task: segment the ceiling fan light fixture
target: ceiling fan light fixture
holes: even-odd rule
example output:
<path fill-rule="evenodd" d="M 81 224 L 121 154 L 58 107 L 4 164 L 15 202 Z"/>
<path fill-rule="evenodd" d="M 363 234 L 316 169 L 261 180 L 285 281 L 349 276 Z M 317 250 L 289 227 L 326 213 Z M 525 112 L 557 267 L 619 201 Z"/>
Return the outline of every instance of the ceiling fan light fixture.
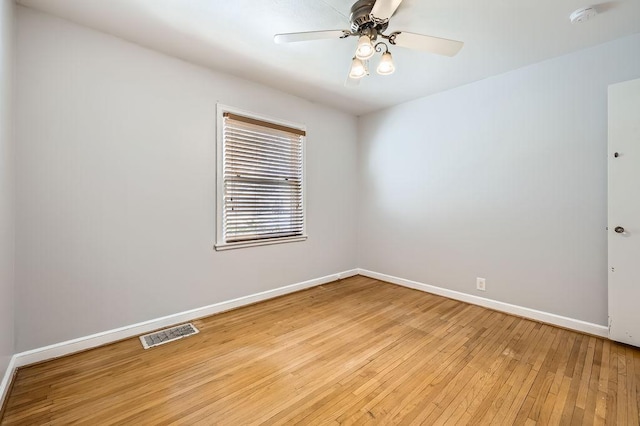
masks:
<path fill-rule="evenodd" d="M 365 60 L 370 58 L 374 55 L 375 51 L 374 47 L 371 40 L 369 36 L 365 35 L 361 35 L 358 40 L 358 43 L 356 51 L 356 56 L 358 59 Z"/>
<path fill-rule="evenodd" d="M 360 58 L 354 57 L 352 61 L 351 67 L 349 73 L 349 77 L 353 79 L 359 79 L 367 75 L 367 71 L 366 67 L 364 63 Z"/>
<path fill-rule="evenodd" d="M 395 65 L 393 61 L 391 53 L 387 51 L 387 52 L 383 53 L 377 68 L 377 73 L 381 75 L 389 75 L 395 72 Z"/>
<path fill-rule="evenodd" d="M 381 57 L 376 70 L 379 75 L 389 75 L 395 73 L 395 66 L 388 46 L 395 46 L 447 56 L 455 56 L 463 46 L 463 42 L 403 31 L 395 31 L 385 34 L 389 26 L 389 21 L 404 0 L 350 0 L 355 2 L 352 6 L 349 18 L 350 30 L 329 30 L 278 34 L 274 37 L 275 43 L 286 43 L 302 41 L 329 39 L 347 39 L 353 37 L 357 37 L 357 44 L 349 72 L 349 77 L 344 84 L 348 86 L 356 86 L 362 78 L 369 75 L 369 61 L 376 53 L 380 53 Z M 595 6 L 577 11 L 583 13 L 576 18 L 573 14 L 571 20 L 592 16 L 587 11 L 595 11 Z"/>

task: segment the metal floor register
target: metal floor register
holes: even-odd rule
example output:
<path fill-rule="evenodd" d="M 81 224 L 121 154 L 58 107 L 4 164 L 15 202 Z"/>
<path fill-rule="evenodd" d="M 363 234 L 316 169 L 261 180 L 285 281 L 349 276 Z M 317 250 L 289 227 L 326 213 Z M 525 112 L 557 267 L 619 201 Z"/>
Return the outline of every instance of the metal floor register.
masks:
<path fill-rule="evenodd" d="M 200 331 L 191 323 L 187 323 L 141 336 L 139 337 L 144 349 L 147 349 L 167 343 L 198 333 Z"/>

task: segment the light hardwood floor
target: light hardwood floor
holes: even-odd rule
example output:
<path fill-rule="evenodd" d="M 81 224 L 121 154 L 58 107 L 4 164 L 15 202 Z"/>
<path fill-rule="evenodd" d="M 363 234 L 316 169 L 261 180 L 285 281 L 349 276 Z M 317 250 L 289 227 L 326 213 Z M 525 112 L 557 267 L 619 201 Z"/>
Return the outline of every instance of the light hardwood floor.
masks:
<path fill-rule="evenodd" d="M 640 350 L 624 345 L 362 277 L 355 277 L 193 322 L 202 333 L 145 352 L 136 338 L 19 370 L 1 424 L 220 424 L 467 424 L 637 424 L 640 399 Z"/>

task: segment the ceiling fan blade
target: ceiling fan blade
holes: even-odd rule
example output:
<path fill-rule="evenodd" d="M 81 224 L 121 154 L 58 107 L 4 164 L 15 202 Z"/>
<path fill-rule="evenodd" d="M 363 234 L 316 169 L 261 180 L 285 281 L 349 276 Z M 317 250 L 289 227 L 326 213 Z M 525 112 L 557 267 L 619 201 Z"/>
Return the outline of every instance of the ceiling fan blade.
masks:
<path fill-rule="evenodd" d="M 274 36 L 274 42 L 280 44 L 285 43 L 326 39 L 335 39 L 348 37 L 351 33 L 346 30 L 327 30 L 325 31 L 319 31 L 303 32 L 279 34 Z"/>
<path fill-rule="evenodd" d="M 382 20 L 386 20 L 390 18 L 395 12 L 399 6 L 402 0 L 377 0 L 372 8 L 371 13 L 374 17 Z"/>
<path fill-rule="evenodd" d="M 395 32 L 390 35 L 389 42 L 394 45 L 412 49 L 421 50 L 441 55 L 450 56 L 455 56 L 463 46 L 463 42 L 441 38 L 407 32 Z"/>
<path fill-rule="evenodd" d="M 347 77 L 344 84 L 346 88 L 347 87 L 355 87 L 359 86 L 360 82 L 363 79 L 361 78 L 356 79 L 348 76 Z"/>

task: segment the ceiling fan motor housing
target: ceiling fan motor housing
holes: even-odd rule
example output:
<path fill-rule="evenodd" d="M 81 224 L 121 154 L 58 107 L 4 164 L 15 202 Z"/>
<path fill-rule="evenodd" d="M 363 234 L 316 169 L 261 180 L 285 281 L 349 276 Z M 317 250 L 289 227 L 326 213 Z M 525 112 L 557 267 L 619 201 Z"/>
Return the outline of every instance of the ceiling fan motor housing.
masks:
<path fill-rule="evenodd" d="M 350 18 L 351 30 L 355 33 L 364 33 L 368 30 L 373 33 L 374 37 L 378 33 L 384 32 L 388 25 L 388 20 L 377 20 L 370 14 L 376 1 L 374 0 L 358 0 L 351 8 Z"/>

